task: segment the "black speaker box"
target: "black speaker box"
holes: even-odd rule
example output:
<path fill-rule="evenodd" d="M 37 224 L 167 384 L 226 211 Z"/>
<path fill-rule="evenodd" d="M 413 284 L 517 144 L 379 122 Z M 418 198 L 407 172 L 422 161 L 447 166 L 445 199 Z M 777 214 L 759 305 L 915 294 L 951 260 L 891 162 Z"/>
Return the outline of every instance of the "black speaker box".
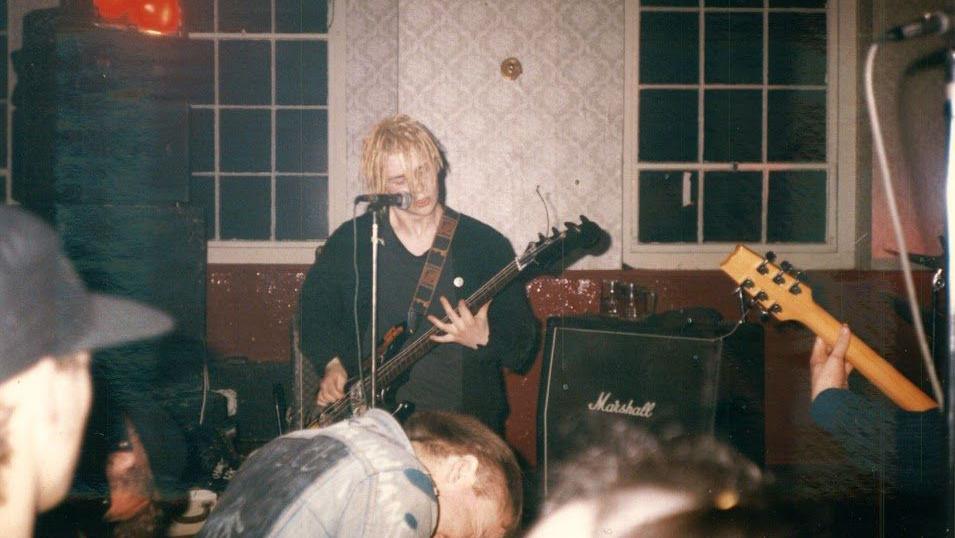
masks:
<path fill-rule="evenodd" d="M 76 23 L 67 10 L 35 10 L 24 18 L 23 46 L 11 55 L 18 82 L 10 99 L 14 105 L 12 170 L 14 197 L 29 208 L 44 207 L 53 203 L 86 204 L 164 204 L 189 201 L 188 102 L 212 102 L 212 43 L 167 36 L 151 36 L 132 31 Z"/>
<path fill-rule="evenodd" d="M 594 316 L 549 318 L 547 322 L 537 415 L 538 467 L 546 491 L 555 466 L 580 440 L 572 438 L 575 425 L 591 416 L 618 417 L 662 436 L 681 434 L 714 434 L 760 465 L 764 463 L 764 431 L 763 330 L 760 325 L 723 323 L 713 310 L 693 309 L 670 312 L 652 317 L 642 323 Z M 587 439 L 586 443 L 599 443 L 601 439 Z"/>

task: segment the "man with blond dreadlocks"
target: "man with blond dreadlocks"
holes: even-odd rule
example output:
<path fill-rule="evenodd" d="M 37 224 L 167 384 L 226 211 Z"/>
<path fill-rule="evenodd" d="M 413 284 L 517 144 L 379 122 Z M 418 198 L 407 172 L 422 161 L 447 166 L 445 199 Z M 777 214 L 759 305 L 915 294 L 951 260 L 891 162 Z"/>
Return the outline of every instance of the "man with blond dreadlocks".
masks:
<path fill-rule="evenodd" d="M 405 322 L 409 331 L 419 335 L 433 326 L 439 331 L 431 338 L 439 344 L 411 368 L 407 381 L 397 389 L 397 400 L 412 402 L 417 409 L 453 411 L 472 415 L 500 433 L 507 410 L 500 367 L 521 370 L 527 365 L 537 328 L 521 281 L 514 281 L 488 303 L 473 312 L 463 301 L 516 257 L 512 246 L 504 236 L 487 225 L 444 205 L 444 180 L 448 167 L 442 150 L 432 133 L 417 121 L 403 114 L 381 120 L 363 141 L 361 169 L 369 193 L 411 195 L 408 207 L 391 207 L 382 215 L 379 234 L 377 332 Z M 359 361 L 370 355 L 371 245 L 372 211 L 344 224 L 331 235 L 307 276 L 300 295 L 301 350 L 324 375 L 315 401 L 321 407 L 342 398 L 347 380 L 358 375 Z M 440 266 L 440 274 L 428 281 L 424 266 Z M 362 344 L 360 357 L 356 333 Z"/>

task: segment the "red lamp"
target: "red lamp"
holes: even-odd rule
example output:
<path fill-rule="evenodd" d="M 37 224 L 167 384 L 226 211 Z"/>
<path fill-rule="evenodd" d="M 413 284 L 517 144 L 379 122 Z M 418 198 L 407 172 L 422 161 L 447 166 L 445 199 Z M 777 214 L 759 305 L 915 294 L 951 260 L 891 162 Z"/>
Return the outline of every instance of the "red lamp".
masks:
<path fill-rule="evenodd" d="M 122 23 L 123 19 L 141 31 L 165 34 L 174 33 L 181 29 L 182 15 L 179 0 L 92 0 L 99 14 L 108 23 Z"/>

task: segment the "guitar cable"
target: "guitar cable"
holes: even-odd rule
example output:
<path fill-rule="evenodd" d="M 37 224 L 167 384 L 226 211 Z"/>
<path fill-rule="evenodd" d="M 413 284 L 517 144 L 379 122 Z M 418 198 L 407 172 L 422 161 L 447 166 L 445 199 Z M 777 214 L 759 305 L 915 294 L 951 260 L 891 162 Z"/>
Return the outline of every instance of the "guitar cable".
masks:
<path fill-rule="evenodd" d="M 912 320 L 925 369 L 928 375 L 939 410 L 944 409 L 944 399 L 938 375 L 928 345 L 922 318 L 915 290 L 911 267 L 908 257 L 908 250 L 905 238 L 902 232 L 902 225 L 892 184 L 892 178 L 888 163 L 874 92 L 873 76 L 874 62 L 879 46 L 877 42 L 870 45 L 867 55 L 864 72 L 864 84 L 866 101 L 874 145 L 882 178 L 882 184 L 897 245 L 903 274 L 907 297 L 912 316 Z"/>

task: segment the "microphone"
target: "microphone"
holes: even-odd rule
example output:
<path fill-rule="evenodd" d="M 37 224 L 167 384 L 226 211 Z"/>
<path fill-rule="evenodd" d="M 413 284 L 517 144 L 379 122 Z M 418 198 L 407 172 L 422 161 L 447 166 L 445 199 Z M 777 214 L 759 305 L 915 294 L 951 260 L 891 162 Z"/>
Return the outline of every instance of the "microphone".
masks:
<path fill-rule="evenodd" d="M 355 198 L 354 203 L 366 202 L 375 206 L 395 206 L 401 209 L 406 209 L 410 207 L 412 202 L 412 196 L 408 193 L 399 193 L 395 194 L 368 194 L 360 195 Z"/>
<path fill-rule="evenodd" d="M 952 29 L 952 18 L 950 14 L 945 11 L 936 11 L 923 14 L 920 18 L 906 24 L 900 25 L 890 29 L 884 35 L 884 39 L 890 41 L 900 41 L 923 36 L 938 35 L 946 33 Z"/>

